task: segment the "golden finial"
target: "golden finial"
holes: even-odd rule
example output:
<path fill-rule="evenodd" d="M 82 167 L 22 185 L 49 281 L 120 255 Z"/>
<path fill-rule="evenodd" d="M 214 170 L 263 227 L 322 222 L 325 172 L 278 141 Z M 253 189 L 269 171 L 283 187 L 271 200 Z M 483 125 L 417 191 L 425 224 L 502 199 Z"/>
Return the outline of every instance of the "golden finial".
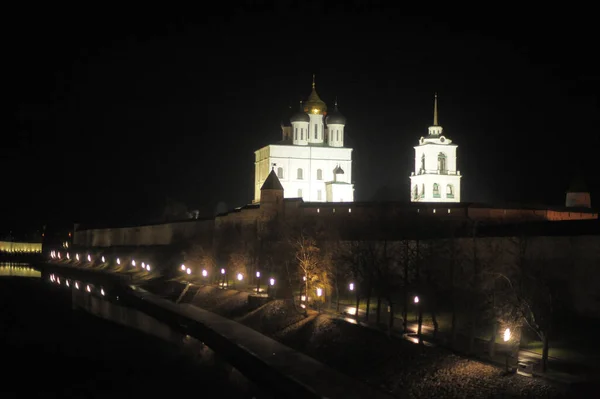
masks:
<path fill-rule="evenodd" d="M 437 93 L 436 91 L 434 98 L 434 115 L 433 126 L 438 126 L 438 112 L 437 97 Z"/>
<path fill-rule="evenodd" d="M 313 74 L 312 88 L 314 89 L 315 87 L 315 74 Z"/>

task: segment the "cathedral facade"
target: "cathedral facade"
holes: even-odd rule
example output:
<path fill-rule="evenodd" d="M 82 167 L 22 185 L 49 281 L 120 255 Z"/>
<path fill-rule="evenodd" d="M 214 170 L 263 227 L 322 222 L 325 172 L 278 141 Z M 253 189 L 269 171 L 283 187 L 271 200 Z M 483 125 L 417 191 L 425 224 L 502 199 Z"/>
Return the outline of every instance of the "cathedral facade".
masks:
<path fill-rule="evenodd" d="M 437 93 L 434 99 L 434 112 L 433 125 L 428 128 L 428 135 L 420 138 L 419 145 L 415 147 L 415 157 L 414 170 L 410 175 L 411 185 L 410 201 L 415 202 L 460 202 L 461 175 L 457 168 L 457 145 L 443 135 L 443 128 L 438 123 L 438 116 Z"/>
<path fill-rule="evenodd" d="M 271 171 L 275 172 L 283 188 L 285 198 L 300 198 L 307 202 L 354 202 L 354 186 L 352 182 L 352 148 L 344 147 L 344 131 L 346 119 L 338 109 L 336 100 L 333 111 L 329 112 L 326 104 L 317 94 L 313 75 L 312 92 L 306 102 L 301 102 L 296 112 L 282 122 L 282 140 L 276 144 L 271 144 L 255 151 L 255 191 L 253 203 L 260 203 L 261 188 Z"/>

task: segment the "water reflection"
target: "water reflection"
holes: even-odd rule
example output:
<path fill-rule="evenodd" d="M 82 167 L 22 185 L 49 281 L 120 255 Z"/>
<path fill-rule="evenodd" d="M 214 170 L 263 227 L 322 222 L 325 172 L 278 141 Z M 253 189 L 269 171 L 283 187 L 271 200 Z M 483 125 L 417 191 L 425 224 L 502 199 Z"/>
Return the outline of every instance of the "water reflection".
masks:
<path fill-rule="evenodd" d="M 0 265 L 0 277 L 12 276 L 19 277 L 41 278 L 41 272 L 33 267 L 28 263 L 10 262 L 2 262 Z"/>

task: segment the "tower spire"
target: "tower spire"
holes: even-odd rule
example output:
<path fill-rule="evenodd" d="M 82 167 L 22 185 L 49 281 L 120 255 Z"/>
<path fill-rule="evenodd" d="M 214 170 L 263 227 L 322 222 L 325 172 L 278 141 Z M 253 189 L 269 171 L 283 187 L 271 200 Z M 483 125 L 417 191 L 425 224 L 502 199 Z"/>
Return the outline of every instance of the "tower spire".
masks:
<path fill-rule="evenodd" d="M 437 95 L 437 91 L 434 96 L 434 111 L 433 126 L 438 126 L 438 112 Z"/>
<path fill-rule="evenodd" d="M 312 87 L 314 90 L 315 86 L 315 74 L 313 73 Z"/>

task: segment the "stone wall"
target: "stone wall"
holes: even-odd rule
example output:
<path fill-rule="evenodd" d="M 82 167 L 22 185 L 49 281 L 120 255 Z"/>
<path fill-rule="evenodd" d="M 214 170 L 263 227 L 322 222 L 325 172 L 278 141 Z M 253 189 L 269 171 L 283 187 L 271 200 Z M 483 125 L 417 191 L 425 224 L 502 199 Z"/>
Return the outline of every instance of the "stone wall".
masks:
<path fill-rule="evenodd" d="M 179 242 L 196 237 L 211 236 L 214 224 L 214 220 L 191 220 L 187 221 L 160 224 L 117 228 L 99 229 L 76 230 L 74 234 L 73 244 L 77 246 L 88 247 L 138 246 L 170 245 Z"/>

